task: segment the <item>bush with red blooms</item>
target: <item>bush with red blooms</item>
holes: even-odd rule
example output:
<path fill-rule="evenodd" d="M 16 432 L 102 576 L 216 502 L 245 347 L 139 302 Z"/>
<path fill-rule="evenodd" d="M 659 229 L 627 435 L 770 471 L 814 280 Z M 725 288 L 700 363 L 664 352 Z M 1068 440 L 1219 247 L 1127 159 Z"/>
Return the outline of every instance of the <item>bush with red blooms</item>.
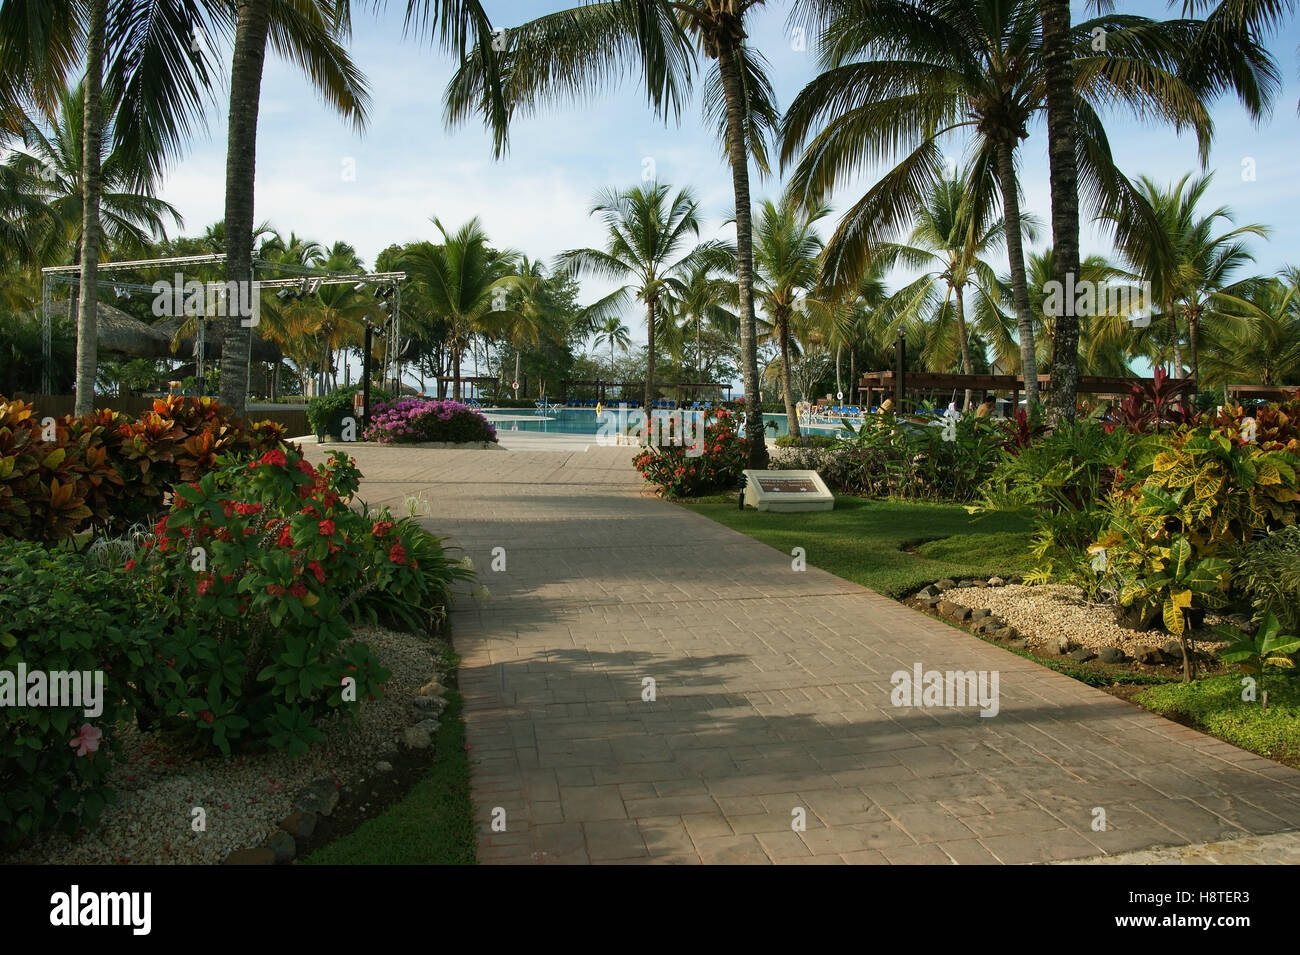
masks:
<path fill-rule="evenodd" d="M 747 463 L 748 443 L 737 435 L 734 414 L 722 408 L 715 418 L 704 423 L 701 453 L 695 454 L 692 448 L 669 444 L 647 447 L 635 457 L 633 464 L 649 483 L 656 485 L 666 497 L 698 496 L 713 491 L 735 488 Z M 692 436 L 688 434 L 684 436 L 688 441 Z"/>
<path fill-rule="evenodd" d="M 361 475 L 341 451 L 320 467 L 311 466 L 296 449 L 273 448 L 247 464 L 231 464 L 177 487 L 172 508 L 154 526 L 154 538 L 132 570 L 161 587 L 169 600 L 169 619 L 155 656 L 169 665 L 157 668 L 144 689 L 153 699 L 152 716 L 168 728 L 182 728 L 227 753 L 234 741 L 261 740 L 296 755 L 324 736 L 315 723 L 333 711 L 356 717 L 361 701 L 378 697 L 389 675 L 365 643 L 354 640 L 345 612 L 362 591 L 373 588 L 385 572 L 371 565 L 374 533 L 370 520 L 348 506 Z"/>

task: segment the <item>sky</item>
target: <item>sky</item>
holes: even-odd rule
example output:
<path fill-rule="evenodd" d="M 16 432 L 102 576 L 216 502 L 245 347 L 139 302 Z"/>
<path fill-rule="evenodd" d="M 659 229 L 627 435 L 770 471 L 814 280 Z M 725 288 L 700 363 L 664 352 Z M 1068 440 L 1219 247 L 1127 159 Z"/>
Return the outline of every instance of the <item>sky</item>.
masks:
<path fill-rule="evenodd" d="M 476 121 L 448 131 L 443 121 L 442 94 L 454 68 L 453 56 L 428 42 L 402 36 L 403 0 L 388 0 L 387 10 L 354 14 L 351 49 L 354 61 L 368 77 L 373 103 L 367 128 L 359 134 L 320 101 L 296 67 L 269 55 L 263 82 L 257 154 L 256 220 L 329 244 L 339 239 L 352 243 L 369 265 L 387 245 L 437 237 L 434 215 L 450 230 L 478 215 L 494 245 L 548 261 L 565 249 L 601 245 L 602 229 L 588 213 L 597 189 L 637 185 L 650 166 L 660 182 L 694 189 L 707 223 L 703 237 L 735 237 L 723 224 L 733 205 L 730 174 L 713 132 L 702 120 L 698 95 L 684 108 L 680 124 L 657 121 L 633 82 L 582 104 L 559 106 L 513 125 L 508 156 L 494 161 L 489 136 Z M 1205 171 L 1215 174 L 1202 209 L 1230 206 L 1236 224 L 1261 223 L 1271 227 L 1270 241 L 1253 241 L 1258 273 L 1300 262 L 1300 53 L 1300 15 L 1269 41 L 1285 84 L 1270 118 L 1255 126 L 1235 100 L 1221 99 L 1213 108 L 1216 136 Z M 208 129 L 169 170 L 160 193 L 185 216 L 184 234 L 196 234 L 223 215 L 227 89 L 209 112 Z M 1117 163 L 1131 177 L 1146 175 L 1166 184 L 1199 170 L 1195 138 L 1112 111 L 1103 115 Z M 768 57 L 779 106 L 786 107 L 815 73 L 815 55 L 787 27 L 788 0 L 769 0 L 750 24 L 750 42 Z M 1040 119 L 1020 148 L 1024 206 L 1045 224 L 1045 234 L 1032 249 L 1050 244 L 1050 199 L 1045 127 Z M 562 6 L 550 0 L 484 0 L 494 25 L 508 27 Z M 837 189 L 823 235 L 829 235 L 840 212 L 864 193 L 884 169 L 871 167 Z M 1120 11 L 1162 18 L 1179 12 L 1152 0 L 1120 0 Z M 1105 234 L 1085 221 L 1082 238 L 1083 254 L 1112 250 Z M 779 194 L 780 178 L 752 182 L 754 200 Z M 615 286 L 584 279 L 582 301 L 593 301 Z M 636 341 L 644 342 L 643 316 L 624 316 Z M 950 154 L 959 161 L 962 143 L 953 141 Z M 1074 3 L 1075 21 L 1085 17 L 1083 4 Z M 994 264 L 1005 272 L 1005 255 Z"/>

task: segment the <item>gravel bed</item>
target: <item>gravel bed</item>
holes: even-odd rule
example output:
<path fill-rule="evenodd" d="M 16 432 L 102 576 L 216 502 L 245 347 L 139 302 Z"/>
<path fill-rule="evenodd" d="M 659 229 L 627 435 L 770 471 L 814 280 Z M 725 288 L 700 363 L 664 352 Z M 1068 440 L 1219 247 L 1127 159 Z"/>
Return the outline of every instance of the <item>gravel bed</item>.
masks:
<path fill-rule="evenodd" d="M 942 591 L 943 599 L 974 609 L 985 608 L 1017 629 L 1033 648 L 1041 648 L 1048 639 L 1064 637 L 1080 646 L 1096 651 L 1109 647 L 1116 647 L 1133 657 L 1140 646 L 1159 647 L 1174 637 L 1160 630 L 1144 633 L 1124 627 L 1117 623 L 1112 605 L 1088 604 L 1080 587 L 1063 584 L 1048 584 L 1039 586 L 1009 585 L 994 587 L 958 587 Z M 1223 645 L 1224 641 L 1210 628 L 1227 622 L 1214 614 L 1207 614 L 1204 627 L 1194 630 L 1191 635 L 1197 649 L 1207 651 Z"/>
<path fill-rule="evenodd" d="M 109 776 L 118 800 L 103 811 L 98 828 L 71 839 L 61 833 L 48 833 L 3 861 L 14 863 L 85 864 L 209 864 L 222 862 L 231 851 L 258 845 L 291 810 L 291 799 L 315 780 L 331 777 L 346 785 L 369 773 L 378 759 L 397 751 L 397 738 L 413 721 L 410 704 L 420 686 L 436 676 L 436 663 L 427 638 L 376 628 L 356 628 L 356 637 L 367 642 L 392 675 L 383 698 L 363 705 L 357 723 L 335 718 L 318 724 L 327 737 L 296 760 L 277 750 L 255 755 L 193 755 L 154 734 L 142 734 L 132 727 L 118 731 L 126 761 L 115 765 Z M 192 830 L 195 806 L 206 810 L 206 832 Z"/>

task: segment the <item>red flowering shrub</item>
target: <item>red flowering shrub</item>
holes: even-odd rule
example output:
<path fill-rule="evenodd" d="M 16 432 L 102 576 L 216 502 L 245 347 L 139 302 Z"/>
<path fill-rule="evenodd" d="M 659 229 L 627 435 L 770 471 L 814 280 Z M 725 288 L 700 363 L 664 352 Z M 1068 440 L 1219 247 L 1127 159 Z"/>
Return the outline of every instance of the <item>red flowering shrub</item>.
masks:
<path fill-rule="evenodd" d="M 716 419 L 705 423 L 701 453 L 693 455 L 690 447 L 667 445 L 646 448 L 635 457 L 633 464 L 649 483 L 657 485 L 666 497 L 696 496 L 716 490 L 735 488 L 747 463 L 748 444 L 736 434 L 734 416 L 724 409 L 719 411 Z"/>

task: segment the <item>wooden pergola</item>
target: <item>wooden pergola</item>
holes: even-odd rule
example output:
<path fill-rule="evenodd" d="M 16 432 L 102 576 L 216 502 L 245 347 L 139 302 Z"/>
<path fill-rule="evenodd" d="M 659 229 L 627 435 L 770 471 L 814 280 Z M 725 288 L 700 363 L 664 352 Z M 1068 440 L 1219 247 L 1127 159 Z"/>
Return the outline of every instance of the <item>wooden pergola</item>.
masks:
<path fill-rule="evenodd" d="M 1024 377 L 1015 375 L 972 375 L 920 372 L 909 372 L 902 374 L 901 381 L 894 371 L 881 371 L 862 374 L 859 385 L 859 393 L 866 393 L 861 402 L 867 408 L 875 407 L 877 391 L 882 401 L 886 397 L 922 392 L 944 395 L 970 390 L 982 394 L 1011 394 L 1013 405 L 1018 406 L 1021 392 L 1024 388 Z M 1153 382 L 1152 378 L 1080 376 L 1077 391 L 1081 393 L 1103 396 L 1121 396 L 1127 394 L 1134 384 Z M 1041 374 L 1038 378 L 1040 392 L 1050 384 L 1050 376 Z M 818 405 L 827 403 L 823 398 Z"/>
<path fill-rule="evenodd" d="M 1300 394 L 1300 386 L 1296 385 L 1282 386 L 1274 386 L 1247 384 L 1232 384 L 1225 387 L 1226 396 L 1238 404 L 1243 400 L 1251 400 L 1260 399 L 1268 401 L 1283 401 L 1295 398 Z"/>

